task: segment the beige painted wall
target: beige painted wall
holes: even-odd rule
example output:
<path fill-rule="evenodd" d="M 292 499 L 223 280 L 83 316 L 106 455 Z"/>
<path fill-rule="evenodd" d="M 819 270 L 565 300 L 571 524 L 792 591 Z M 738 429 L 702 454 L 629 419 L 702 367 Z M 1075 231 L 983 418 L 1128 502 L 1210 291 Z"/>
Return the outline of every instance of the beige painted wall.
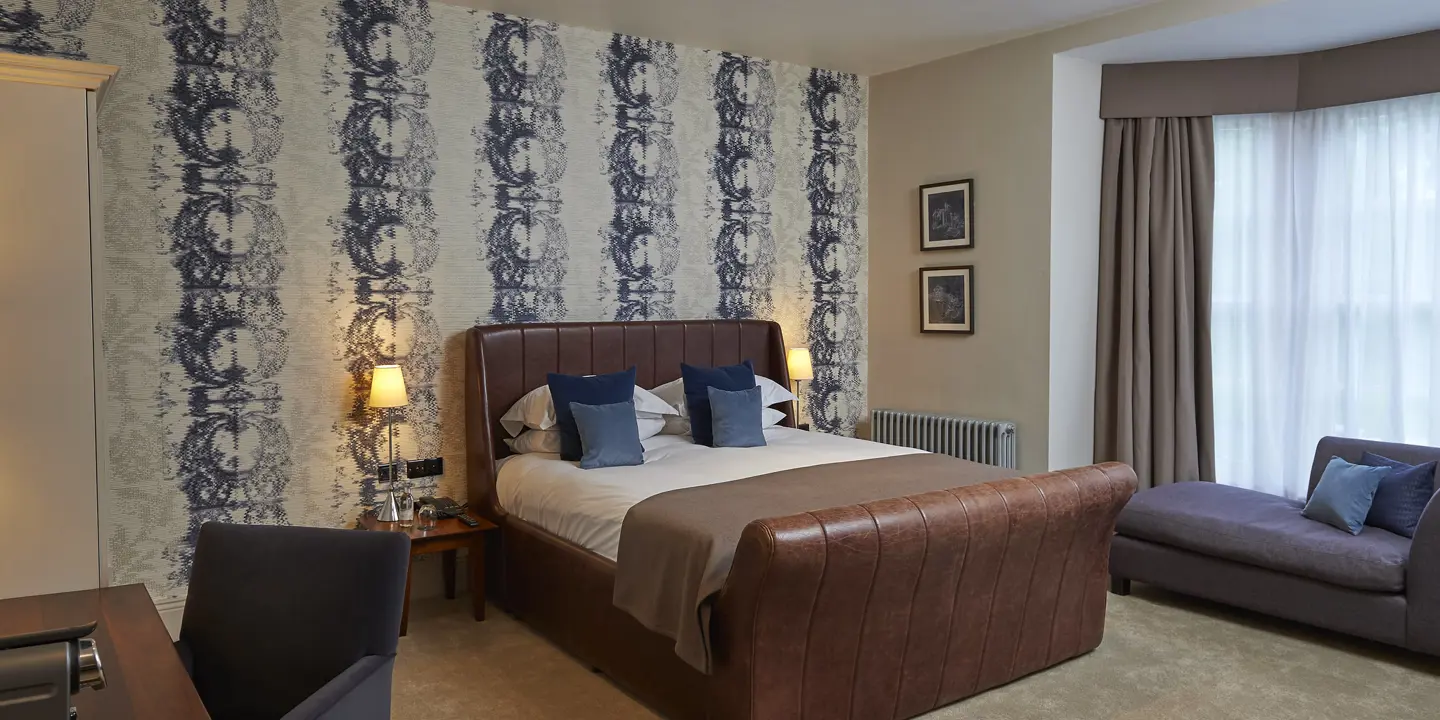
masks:
<path fill-rule="evenodd" d="M 8 345 L 0 355 L 0 376 L 5 383 L 0 410 L 0 598 L 94 588 L 100 584 L 95 416 L 94 339 L 92 324 L 88 93 L 83 89 L 0 81 L 0 109 L 25 108 L 25 112 L 0 112 L 0 335 Z"/>
<path fill-rule="evenodd" d="M 1017 422 L 1021 468 L 1030 471 L 1046 465 L 1048 351 L 1050 56 L 1011 42 L 947 60 L 871 79 L 870 225 L 870 406 L 944 412 Z M 918 185 L 967 177 L 974 178 L 976 244 L 972 250 L 919 251 Z M 974 264 L 975 333 L 971 335 L 920 334 L 918 268 L 954 264 Z"/>
<path fill-rule="evenodd" d="M 871 78 L 869 185 L 870 189 L 869 398 L 871 407 L 938 411 L 1014 421 L 1018 424 L 1021 469 L 1034 472 L 1049 468 L 1051 423 L 1052 135 L 1054 55 L 1105 41 L 1268 4 L 1275 0 L 1169 0 L 1154 5 Z M 976 178 L 976 246 L 973 250 L 925 252 L 918 250 L 918 185 L 965 177 Z M 918 329 L 918 267 L 975 264 L 976 332 L 973 336 L 921 335 Z M 1065 411 L 1070 418 L 1087 412 L 1081 390 L 1067 385 Z M 1084 440 L 1069 438 L 1055 460 L 1072 460 Z M 1066 286 L 1066 297 L 1086 297 L 1078 288 Z M 1061 338 L 1067 348 L 1083 341 L 1083 336 Z M 1079 207 L 1084 201 L 1059 203 L 1064 207 Z M 1061 422 L 1054 432 L 1066 432 L 1070 424 Z"/>

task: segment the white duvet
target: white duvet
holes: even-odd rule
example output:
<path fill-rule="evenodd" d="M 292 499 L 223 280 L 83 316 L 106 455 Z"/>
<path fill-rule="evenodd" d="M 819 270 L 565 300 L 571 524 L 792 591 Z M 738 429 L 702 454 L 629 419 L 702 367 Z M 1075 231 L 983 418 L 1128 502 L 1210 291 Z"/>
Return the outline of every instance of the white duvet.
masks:
<path fill-rule="evenodd" d="M 713 448 L 696 445 L 689 436 L 660 435 L 644 440 L 645 464 L 640 466 L 581 470 L 575 462 L 561 461 L 556 454 L 531 454 L 508 457 L 501 461 L 496 487 L 496 499 L 507 512 L 614 561 L 617 556 L 622 522 L 629 509 L 643 499 L 668 491 L 729 481 L 795 468 L 917 453 L 922 451 L 849 438 L 776 426 L 764 430 L 768 446 L 757 448 Z"/>

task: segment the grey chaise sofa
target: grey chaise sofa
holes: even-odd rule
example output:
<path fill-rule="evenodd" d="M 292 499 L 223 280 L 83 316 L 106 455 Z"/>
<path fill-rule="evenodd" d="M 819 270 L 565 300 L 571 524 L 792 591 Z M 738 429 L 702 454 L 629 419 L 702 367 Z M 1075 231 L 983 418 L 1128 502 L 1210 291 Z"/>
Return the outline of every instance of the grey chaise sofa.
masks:
<path fill-rule="evenodd" d="M 1301 516 L 1301 502 L 1239 488 L 1209 483 L 1179 483 L 1143 491 L 1134 496 L 1118 518 L 1110 563 L 1113 593 L 1127 594 L 1132 580 L 1434 655 L 1440 655 L 1440 501 L 1432 497 L 1413 540 L 1368 525 L 1358 537 Z M 1327 463 L 1334 455 L 1357 464 L 1366 450 L 1410 465 L 1440 459 L 1440 448 L 1327 437 L 1318 443 L 1308 488 L 1312 494 Z"/>

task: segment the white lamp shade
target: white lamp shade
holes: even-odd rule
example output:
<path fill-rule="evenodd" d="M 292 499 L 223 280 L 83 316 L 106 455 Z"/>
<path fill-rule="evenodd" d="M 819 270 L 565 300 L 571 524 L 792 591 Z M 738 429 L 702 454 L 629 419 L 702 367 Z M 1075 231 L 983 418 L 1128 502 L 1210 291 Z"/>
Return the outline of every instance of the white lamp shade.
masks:
<path fill-rule="evenodd" d="M 789 376 L 792 381 L 804 381 L 814 379 L 811 355 L 807 347 L 795 347 L 788 350 L 787 359 Z"/>
<path fill-rule="evenodd" d="M 368 404 L 370 407 L 385 408 L 400 407 L 408 404 L 408 396 L 402 371 L 399 365 L 381 365 L 374 368 Z"/>

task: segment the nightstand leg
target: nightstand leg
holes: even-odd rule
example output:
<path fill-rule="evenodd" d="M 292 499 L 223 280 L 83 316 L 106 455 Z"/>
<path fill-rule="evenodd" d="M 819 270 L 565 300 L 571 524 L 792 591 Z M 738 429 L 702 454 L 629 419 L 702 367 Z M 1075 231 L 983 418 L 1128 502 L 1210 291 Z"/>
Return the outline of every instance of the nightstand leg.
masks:
<path fill-rule="evenodd" d="M 407 575 L 400 630 L 400 636 L 404 637 L 407 633 L 410 608 L 411 580 L 413 576 L 413 568 L 414 558 L 412 557 L 407 571 Z"/>
<path fill-rule="evenodd" d="M 444 580 L 445 596 L 446 599 L 454 599 L 456 596 L 456 562 L 457 550 L 447 550 L 442 552 L 442 560 Z"/>
<path fill-rule="evenodd" d="M 468 559 L 471 578 L 471 587 L 474 619 L 478 622 L 484 621 L 486 596 L 485 589 L 485 557 L 484 534 L 476 534 L 475 539 L 471 544 Z"/>

